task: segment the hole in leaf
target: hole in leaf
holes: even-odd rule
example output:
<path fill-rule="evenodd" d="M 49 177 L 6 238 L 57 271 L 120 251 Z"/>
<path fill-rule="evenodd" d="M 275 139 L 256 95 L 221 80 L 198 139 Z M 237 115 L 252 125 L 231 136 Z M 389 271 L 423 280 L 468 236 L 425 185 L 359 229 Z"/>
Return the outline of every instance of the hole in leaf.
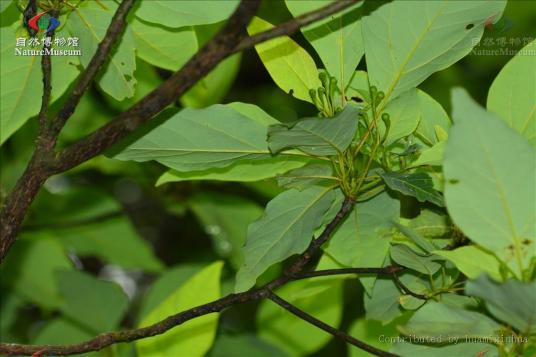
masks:
<path fill-rule="evenodd" d="M 292 89 L 290 89 L 289 94 L 292 96 L 294 92 L 294 90 Z"/>
<path fill-rule="evenodd" d="M 467 30 L 469 30 L 473 28 L 474 26 L 474 24 L 469 24 L 464 28 Z"/>
<path fill-rule="evenodd" d="M 458 184 L 460 181 L 457 179 L 450 179 L 449 182 L 451 184 Z"/>
<path fill-rule="evenodd" d="M 121 62 L 119 63 L 123 66 L 125 66 L 125 62 Z"/>
<path fill-rule="evenodd" d="M 128 75 L 123 76 L 125 77 L 126 81 L 131 81 L 132 80 L 132 76 Z"/>

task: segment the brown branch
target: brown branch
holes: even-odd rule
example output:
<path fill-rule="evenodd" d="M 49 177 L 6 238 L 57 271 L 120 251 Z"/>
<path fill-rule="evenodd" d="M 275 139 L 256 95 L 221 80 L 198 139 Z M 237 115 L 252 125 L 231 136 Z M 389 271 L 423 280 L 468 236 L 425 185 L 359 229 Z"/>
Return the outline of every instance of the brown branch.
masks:
<path fill-rule="evenodd" d="M 291 35 L 297 32 L 301 28 L 339 12 L 355 4 L 362 0 L 340 0 L 329 5 L 308 13 L 299 16 L 285 23 L 278 25 L 273 28 L 243 39 L 233 51 L 233 53 L 248 49 L 258 44 L 277 37 Z"/>
<path fill-rule="evenodd" d="M 113 47 L 117 42 L 125 27 L 126 23 L 126 18 L 136 0 L 123 0 L 116 11 L 104 37 L 86 68 L 80 75 L 74 88 L 53 121 L 50 135 L 56 140 L 61 130 L 64 126 L 66 122 L 72 115 L 81 98 L 95 78 L 101 68 L 106 61 Z"/>
<path fill-rule="evenodd" d="M 133 341 L 161 334 L 170 329 L 194 318 L 219 311 L 234 305 L 269 297 L 273 290 L 293 280 L 292 275 L 295 270 L 306 265 L 311 259 L 313 255 L 319 251 L 320 244 L 328 240 L 342 220 L 347 216 L 353 207 L 354 203 L 352 199 L 347 198 L 343 203 L 338 213 L 326 227 L 318 238 L 312 240 L 308 248 L 280 277 L 261 287 L 237 294 L 231 294 L 209 303 L 192 308 L 168 317 L 165 319 L 147 327 L 129 330 L 103 333 L 89 340 L 77 344 L 65 345 L 30 345 L 7 343 L 0 343 L 0 353 L 7 355 L 30 355 L 36 352 L 61 356 L 77 354 L 100 350 L 114 344 Z"/>
<path fill-rule="evenodd" d="M 74 109 L 90 83 L 95 77 L 118 38 L 124 27 L 126 15 L 132 7 L 134 0 L 124 0 L 114 15 L 107 33 L 110 37 L 103 40 L 87 68 L 81 75 L 72 94 L 67 101 L 54 122 L 58 122 L 57 126 L 48 127 L 47 119 L 50 99 L 52 74 L 50 56 L 44 53 L 42 57 L 43 83 L 43 94 L 41 108 L 38 115 L 39 121 L 39 132 L 34 152 L 27 167 L 3 205 L 0 215 L 0 263 L 4 259 L 15 240 L 26 213 L 35 197 L 44 183 L 53 173 L 50 169 L 54 158 L 54 148 L 59 132 Z M 52 12 L 53 16 L 58 14 Z M 55 34 L 51 33 L 50 38 Z"/>
<path fill-rule="evenodd" d="M 236 51 L 279 36 L 293 34 L 302 26 L 321 19 L 350 6 L 360 0 L 337 1 L 320 9 L 253 36 L 253 40 L 243 37 L 247 25 L 259 6 L 259 0 L 243 0 L 224 28 L 179 70 L 158 88 L 149 94 L 128 110 L 94 132 L 59 153 L 50 152 L 44 161 L 38 154 L 39 160 L 31 160 L 25 172 L 7 199 L 0 216 L 0 262 L 2 262 L 14 241 L 23 219 L 30 205 L 41 186 L 48 177 L 68 170 L 100 154 L 139 128 L 156 114 L 183 94 L 224 59 Z M 51 144 L 55 145 L 57 134 L 67 119 L 78 102 L 80 93 L 68 100 L 64 106 L 52 131 L 54 135 Z M 86 80 L 81 79 L 78 83 L 80 89 L 87 88 Z M 80 78 L 86 78 L 85 72 Z M 95 65 L 95 71 L 100 66 Z"/>
<path fill-rule="evenodd" d="M 301 319 L 308 322 L 313 325 L 342 340 L 376 356 L 389 357 L 397 357 L 399 356 L 379 349 L 355 338 L 349 335 L 344 332 L 329 325 L 300 309 L 273 293 L 269 297 L 269 299 Z"/>

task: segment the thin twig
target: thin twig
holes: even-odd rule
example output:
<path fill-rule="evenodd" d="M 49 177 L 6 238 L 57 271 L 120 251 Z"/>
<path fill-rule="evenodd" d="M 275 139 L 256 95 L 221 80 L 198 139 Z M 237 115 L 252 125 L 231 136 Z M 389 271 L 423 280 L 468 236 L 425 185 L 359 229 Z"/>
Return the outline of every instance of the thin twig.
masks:
<path fill-rule="evenodd" d="M 317 277 L 326 276 L 342 275 L 353 274 L 365 274 L 386 275 L 390 275 L 396 272 L 404 270 L 405 268 L 398 266 L 386 266 L 388 267 L 376 268 L 348 268 L 330 269 L 314 271 L 306 272 L 301 272 L 292 276 L 293 280 L 297 280 Z"/>
<path fill-rule="evenodd" d="M 67 121 L 73 114 L 81 98 L 95 78 L 100 69 L 107 60 L 112 49 L 119 39 L 126 25 L 126 18 L 133 6 L 135 0 L 123 0 L 116 11 L 104 37 L 86 68 L 79 77 L 75 86 L 70 95 L 66 100 L 54 120 L 50 135 L 56 139 L 59 133 Z"/>
<path fill-rule="evenodd" d="M 329 325 L 300 309 L 273 293 L 269 297 L 269 299 L 301 319 L 308 322 L 313 325 L 344 341 L 370 353 L 376 356 L 389 357 L 395 357 L 399 356 L 379 349 L 355 338 Z"/>
<path fill-rule="evenodd" d="M 428 297 L 424 295 L 420 294 L 414 292 L 402 283 L 398 276 L 396 272 L 394 272 L 390 275 L 395 283 L 405 294 L 410 295 L 418 299 L 424 300 L 428 300 Z"/>
<path fill-rule="evenodd" d="M 161 334 L 178 325 L 197 317 L 220 311 L 231 306 L 268 297 L 273 290 L 293 280 L 292 275 L 298 273 L 297 269 L 306 265 L 320 248 L 319 242 L 326 242 L 340 223 L 349 213 L 353 207 L 354 201 L 347 198 L 343 203 L 338 213 L 326 227 L 318 238 L 312 240 L 307 250 L 279 277 L 262 287 L 237 294 L 231 294 L 212 302 L 189 309 L 170 316 L 152 325 L 142 328 L 113 332 L 103 333 L 89 340 L 80 343 L 67 345 L 31 345 L 8 343 L 0 343 L 0 353 L 7 355 L 30 355 L 38 351 L 59 356 L 71 355 L 100 350 L 114 344 L 133 341 Z"/>
<path fill-rule="evenodd" d="M 339 12 L 355 4 L 362 0 L 341 0 L 335 2 L 332 4 L 311 12 L 298 16 L 287 22 L 279 25 L 273 28 L 243 39 L 233 51 L 233 53 L 248 49 L 258 44 L 277 37 L 290 35 L 296 33 L 299 29 L 317 21 Z"/>
<path fill-rule="evenodd" d="M 54 222 L 40 223 L 25 225 L 22 228 L 23 231 L 33 231 L 46 229 L 48 230 L 67 229 L 76 227 L 85 226 L 110 220 L 121 216 L 125 213 L 122 211 L 114 211 L 105 213 L 92 217 L 69 221 L 61 222 L 63 221 Z"/>

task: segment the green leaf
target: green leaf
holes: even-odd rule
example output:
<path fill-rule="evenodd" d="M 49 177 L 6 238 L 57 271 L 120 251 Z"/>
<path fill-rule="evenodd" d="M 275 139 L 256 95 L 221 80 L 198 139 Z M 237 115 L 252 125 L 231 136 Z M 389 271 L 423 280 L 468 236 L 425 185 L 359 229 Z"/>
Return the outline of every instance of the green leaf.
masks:
<path fill-rule="evenodd" d="M 174 28 L 192 25 L 197 25 L 210 24 L 225 20 L 231 15 L 239 2 L 238 0 L 183 0 L 179 1 L 157 0 L 151 0 L 149 1 L 142 1 L 136 12 L 136 16 L 146 21 L 156 24 Z"/>
<path fill-rule="evenodd" d="M 357 130 L 359 109 L 358 105 L 348 104 L 343 111 L 332 118 L 307 118 L 299 121 L 289 128 L 285 125 L 281 124 L 270 126 L 268 133 L 268 142 L 270 150 L 275 154 L 285 149 L 296 148 L 308 154 L 317 156 L 330 155 L 335 155 L 344 151 L 350 144 Z"/>
<path fill-rule="evenodd" d="M 414 197 L 421 202 L 431 202 L 441 207 L 444 207 L 443 199 L 440 193 L 434 189 L 432 179 L 428 174 L 421 172 L 415 173 L 389 172 L 385 172 L 381 174 L 384 181 L 390 188 L 399 192 L 405 195 Z"/>
<path fill-rule="evenodd" d="M 491 254 L 476 246 L 464 246 L 451 251 L 440 250 L 434 251 L 435 254 L 444 257 L 450 261 L 465 275 L 470 279 L 474 279 L 484 272 L 490 274 L 495 280 L 502 280 L 500 272 L 500 262 Z"/>
<path fill-rule="evenodd" d="M 202 269 L 200 265 L 182 265 L 170 267 L 164 271 L 150 287 L 144 296 L 141 302 L 138 314 L 140 319 L 146 316 L 157 307 L 176 290 L 180 287 Z"/>
<path fill-rule="evenodd" d="M 450 132 L 445 151 L 444 169 L 446 205 L 453 220 L 471 240 L 495 254 L 502 261 L 508 264 L 514 274 L 520 277 L 536 253 L 536 226 L 535 222 L 536 207 L 529 197 L 536 197 L 536 172 L 534 168 L 534 149 L 519 133 L 508 127 L 504 121 L 482 109 L 463 90 L 454 90 L 453 95 L 453 107 L 455 123 Z"/>
<path fill-rule="evenodd" d="M 243 355 L 261 357 L 289 357 L 289 355 L 284 353 L 273 345 L 264 341 L 253 334 L 219 334 L 210 353 L 209 353 L 208 357 L 220 357 L 239 356 Z"/>
<path fill-rule="evenodd" d="M 536 146 L 536 100 L 536 76 L 533 69 L 536 68 L 536 58 L 533 54 L 536 49 L 536 40 L 528 44 L 517 53 L 502 69 L 490 87 L 487 102 L 487 106 L 488 110 L 499 115 L 503 119 L 507 122 L 510 127 L 514 129 Z"/>
<path fill-rule="evenodd" d="M 388 324 L 384 325 L 378 321 L 368 320 L 364 318 L 359 319 L 353 323 L 349 330 L 350 335 L 360 340 L 384 351 L 388 351 L 394 342 L 398 337 L 397 325 L 406 322 L 410 314 L 406 314 Z M 348 344 L 349 353 L 350 357 L 370 357 L 370 353 L 352 345 Z"/>
<path fill-rule="evenodd" d="M 492 339 L 497 336 L 502 326 L 490 318 L 478 312 L 466 310 L 447 305 L 433 301 L 429 301 L 426 305 L 419 309 L 411 318 L 405 326 L 400 326 L 399 330 L 404 334 L 426 339 L 431 342 L 434 338 L 436 343 L 447 343 L 449 338 L 459 338 L 461 343 L 468 338 Z"/>
<path fill-rule="evenodd" d="M 263 210 L 256 204 L 251 201 L 238 198 L 239 197 L 228 196 L 211 193 L 210 195 L 198 195 L 191 198 L 189 202 L 190 207 L 203 225 L 206 232 L 210 235 L 213 240 L 214 249 L 222 258 L 228 258 L 235 269 L 239 268 L 243 261 L 241 249 L 246 241 L 247 226 L 262 215 Z"/>
<path fill-rule="evenodd" d="M 0 13 L 7 9 L 10 6 L 12 2 L 12 0 L 1 0 L 0 3 Z"/>
<path fill-rule="evenodd" d="M 299 190 L 303 190 L 312 185 L 330 184 L 337 182 L 338 178 L 333 176 L 333 167 L 327 162 L 317 163 L 313 163 L 293 170 L 277 177 L 278 185 L 288 189 L 295 188 Z"/>
<path fill-rule="evenodd" d="M 415 230 L 409 227 L 403 225 L 396 222 L 393 222 L 396 228 L 407 237 L 409 238 L 423 250 L 428 253 L 430 253 L 438 248 L 434 244 L 423 237 Z"/>
<path fill-rule="evenodd" d="M 390 122 L 390 127 L 384 145 L 388 146 L 396 142 L 400 139 L 406 137 L 415 131 L 419 123 L 420 117 L 420 106 L 419 98 L 417 94 L 417 90 L 411 90 L 389 102 L 385 107 L 384 112 L 389 114 Z M 385 125 L 382 121 L 378 121 L 378 124 L 382 133 L 382 138 L 385 134 Z"/>
<path fill-rule="evenodd" d="M 235 290 L 238 292 L 247 290 L 255 284 L 257 278 L 269 267 L 295 254 L 303 252 L 311 241 L 314 230 L 321 224 L 322 217 L 330 206 L 335 196 L 333 189 L 314 186 L 302 191 L 293 189 L 283 192 L 268 203 L 264 215 L 248 227 L 247 241 L 243 249 L 244 263 L 238 272 Z"/>
<path fill-rule="evenodd" d="M 426 256 L 420 255 L 415 252 L 407 246 L 402 244 L 394 244 L 390 249 L 390 255 L 393 261 L 394 261 L 400 265 L 408 268 L 415 271 L 425 274 L 432 275 L 436 272 L 441 268 L 441 264 L 435 261 L 443 259 L 436 256 Z"/>
<path fill-rule="evenodd" d="M 183 172 L 170 170 L 161 175 L 156 182 L 156 186 L 171 182 L 189 181 L 198 180 L 231 181 L 238 182 L 249 182 L 258 181 L 277 176 L 286 172 L 303 166 L 308 163 L 309 159 L 300 157 L 278 157 L 263 159 L 238 161 L 224 168 L 214 168 L 198 171 Z"/>
<path fill-rule="evenodd" d="M 65 316 L 95 333 L 109 331 L 117 329 L 128 306 L 128 299 L 119 286 L 115 283 L 99 280 L 85 273 L 74 271 L 59 271 L 56 275 L 59 289 L 64 301 L 60 307 L 61 310 Z"/>
<path fill-rule="evenodd" d="M 245 116 L 230 106 L 217 104 L 204 109 L 198 109 L 186 108 L 176 114 L 122 151 L 114 158 L 122 160 L 146 161 L 155 160 L 177 171 L 194 171 L 226 167 L 239 160 L 249 159 L 266 159 L 271 157 L 265 141 L 268 126 L 277 121 L 267 115 L 261 116 Z"/>
<path fill-rule="evenodd" d="M 462 2 L 442 0 L 425 2 L 417 1 L 396 1 L 383 5 L 362 20 L 362 29 L 370 83 L 385 92 L 384 104 L 406 91 L 418 85 L 433 73 L 448 67 L 469 53 L 483 33 L 484 27 L 490 18 L 497 19 L 502 13 L 507 1 L 466 1 Z"/>
<path fill-rule="evenodd" d="M 297 98 L 305 101 L 312 102 L 309 92 L 310 89 L 316 89 L 322 85 L 318 77 L 318 72 L 313 59 L 308 53 L 289 37 L 285 36 L 279 37 L 255 46 L 257 52 L 267 70 L 274 81 L 281 89 Z M 255 16 L 248 28 L 248 33 L 251 35 L 270 29 L 273 25 Z"/>
<path fill-rule="evenodd" d="M 353 7 L 349 9 L 331 16 L 327 19 L 321 20 L 305 27 L 301 28 L 302 33 L 315 49 L 322 61 L 327 71 L 337 79 L 340 88 L 345 89 L 353 75 L 356 67 L 364 53 L 360 19 L 361 13 L 361 9 L 357 7 Z M 332 0 L 297 1 L 291 0 L 284 1 L 294 17 L 316 10 L 333 2 Z"/>
<path fill-rule="evenodd" d="M 45 309 L 52 309 L 61 306 L 61 297 L 56 283 L 55 274 L 58 270 L 73 269 L 72 264 L 68 258 L 62 246 L 55 240 L 45 236 L 42 236 L 37 239 L 19 239 L 2 265 L 0 270 L 2 283 L 12 288 L 20 297 Z"/>
<path fill-rule="evenodd" d="M 418 100 L 419 98 L 420 115 L 421 117 L 416 132 L 417 135 L 421 138 L 429 145 L 434 145 L 440 143 L 440 138 L 437 137 L 437 126 L 447 132 L 451 125 L 450 118 L 441 105 L 433 98 L 422 90 L 417 90 Z"/>
<path fill-rule="evenodd" d="M 291 356 L 303 356 L 308 355 L 316 351 L 328 342 L 332 336 L 303 320 L 291 314 L 279 306 L 268 300 L 264 300 L 261 304 L 257 317 L 257 327 L 261 338 L 273 344 Z M 320 279 L 296 281 L 277 290 L 277 294 L 294 305 L 328 324 L 332 326 L 339 326 L 342 316 L 343 280 L 335 278 Z"/>
<path fill-rule="evenodd" d="M 525 335 L 532 335 L 536 333 L 536 282 L 532 281 L 527 283 L 511 279 L 503 283 L 497 283 L 485 275 L 481 275 L 477 280 L 467 282 L 465 290 L 467 294 L 483 299 L 489 312 L 498 319 L 510 325 Z"/>
<path fill-rule="evenodd" d="M 463 343 L 457 342 L 454 344 L 442 346 L 431 346 L 423 344 L 414 344 L 406 342 L 397 342 L 391 350 L 391 352 L 395 353 L 401 356 L 426 356 L 441 357 L 464 356 L 487 356 L 485 355 L 495 356 L 499 355 L 497 347 L 491 344 L 479 343 Z"/>
<path fill-rule="evenodd" d="M 67 27 L 72 35 L 78 37 L 80 45 L 81 55 L 80 59 L 83 66 L 86 67 L 96 51 L 99 44 L 103 39 L 107 29 L 116 10 L 117 6 L 115 2 L 110 1 L 106 3 L 106 9 L 102 7 L 95 1 L 84 2 L 72 12 L 67 23 Z M 134 96 L 136 81 L 134 77 L 134 72 L 136 68 L 135 51 L 135 42 L 130 27 L 127 27 L 122 35 L 120 43 L 109 60 L 98 80 L 99 85 L 102 90 L 114 98 L 119 101 Z"/>
<path fill-rule="evenodd" d="M 402 314 L 399 300 L 400 296 L 400 292 L 391 279 L 387 278 L 379 278 L 375 281 L 373 289 L 370 295 L 366 294 L 364 296 L 364 305 L 366 313 L 366 319 L 369 321 L 378 321 L 384 324 L 389 323 Z"/>
<path fill-rule="evenodd" d="M 422 151 L 420 155 L 416 161 L 411 164 L 412 167 L 427 165 L 438 166 L 442 164 L 443 160 L 445 141 L 442 141 L 437 143 L 433 146 Z"/>
<path fill-rule="evenodd" d="M 326 252 L 338 262 L 349 267 L 375 267 L 382 266 L 390 246 L 391 230 L 394 222 L 398 221 L 400 206 L 400 202 L 392 198 L 385 192 L 384 192 L 367 201 L 357 203 L 354 209 L 346 219 L 336 231 L 325 249 Z M 372 288 L 371 284 L 375 281 L 368 278 L 363 277 L 361 281 L 369 293 Z"/>
<path fill-rule="evenodd" d="M 135 343 L 138 354 L 145 356 L 182 356 L 201 357 L 210 349 L 215 337 L 218 319 L 218 314 L 210 314 L 187 321 L 162 335 L 136 341 Z M 143 319 L 139 326 L 147 326 L 176 313 L 220 298 L 220 278 L 223 262 L 217 262 L 208 266 L 180 286 L 168 297 L 148 314 Z"/>
<path fill-rule="evenodd" d="M 41 63 L 40 56 L 28 56 L 16 55 L 16 32 L 21 23 L 17 22 L 10 26 L 0 28 L 0 47 L 1 57 L 0 75 L 2 79 L 0 83 L 0 146 L 28 120 L 39 112 L 41 105 L 41 99 L 43 91 Z M 78 58 L 74 56 L 51 56 L 52 65 L 54 72 L 52 83 L 51 103 L 60 97 L 79 73 L 77 66 L 79 62 Z M 22 50 L 33 50 L 41 48 L 28 46 L 18 48 Z M 62 31 L 56 35 L 67 37 L 66 33 Z"/>
<path fill-rule="evenodd" d="M 173 71 L 175 71 L 182 67 L 186 62 L 198 49 L 198 42 L 194 30 L 190 27 L 185 27 L 177 29 L 170 29 L 159 26 L 149 24 L 134 18 L 130 25 L 131 30 L 134 38 L 137 56 L 149 63 L 158 67 Z"/>

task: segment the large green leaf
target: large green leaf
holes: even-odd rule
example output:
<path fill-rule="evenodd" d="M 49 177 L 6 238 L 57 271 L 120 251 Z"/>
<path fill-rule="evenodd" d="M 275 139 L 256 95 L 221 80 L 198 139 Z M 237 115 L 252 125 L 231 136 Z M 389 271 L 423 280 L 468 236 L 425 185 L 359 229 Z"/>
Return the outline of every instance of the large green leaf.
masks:
<path fill-rule="evenodd" d="M 293 40 L 286 36 L 282 36 L 255 46 L 257 52 L 267 70 L 274 81 L 281 89 L 299 99 L 306 101 L 312 102 L 309 92 L 310 89 L 315 89 L 321 86 L 316 66 L 311 56 Z M 248 27 L 248 31 L 250 35 L 267 30 L 273 27 L 271 24 L 257 17 L 255 17 Z"/>
<path fill-rule="evenodd" d="M 211 168 L 221 168 L 243 159 L 266 159 L 271 157 L 266 142 L 266 132 L 269 125 L 278 122 L 269 116 L 245 116 L 228 105 L 214 105 L 204 109 L 198 109 L 186 108 L 176 114 L 128 147 L 114 158 L 124 160 L 144 161 L 155 160 L 177 171 L 196 171 Z"/>
<path fill-rule="evenodd" d="M 46 309 L 50 309 L 55 308 L 61 305 L 61 300 L 60 293 L 56 284 L 55 273 L 60 270 L 73 269 L 72 264 L 68 258 L 62 246 L 55 240 L 46 236 L 42 236 L 37 239 L 20 239 L 10 252 L 5 261 L 1 266 L 0 275 L 2 284 L 11 288 L 22 298 Z"/>
<path fill-rule="evenodd" d="M 338 80 L 339 85 L 341 89 L 345 89 L 353 75 L 358 64 L 364 52 L 360 18 L 361 14 L 360 8 L 353 7 L 343 12 L 335 15 L 302 28 L 301 30 L 306 39 L 311 43 L 321 59 L 327 71 Z M 332 0 L 297 1 L 293 0 L 286 0 L 285 2 L 288 8 L 294 17 L 316 10 L 333 2 Z"/>
<path fill-rule="evenodd" d="M 289 357 L 289 355 L 283 352 L 275 346 L 261 339 L 252 333 L 235 334 L 234 332 L 227 334 L 218 334 L 218 335 L 213 347 L 207 356 L 208 357 L 220 357 L 239 356 L 243 355 L 261 357 Z"/>
<path fill-rule="evenodd" d="M 349 330 L 350 335 L 368 344 L 383 350 L 388 351 L 394 342 L 397 341 L 398 336 L 397 325 L 406 322 L 410 314 L 406 314 L 385 325 L 377 321 L 361 318 L 353 323 Z M 350 357 L 370 357 L 370 353 L 352 345 L 348 344 L 349 353 Z"/>
<path fill-rule="evenodd" d="M 528 335 L 536 334 L 536 282 L 532 281 L 527 283 L 511 279 L 503 283 L 497 283 L 485 275 L 481 275 L 477 280 L 467 282 L 465 290 L 468 295 L 476 296 L 484 300 L 487 308 L 493 316 L 515 328 L 523 334 Z"/>
<path fill-rule="evenodd" d="M 390 255 L 393 261 L 400 265 L 424 274 L 432 275 L 436 272 L 441 268 L 441 264 L 436 261 L 441 260 L 441 258 L 436 256 L 422 255 L 417 253 L 410 248 L 406 245 L 402 244 L 396 244 L 391 247 L 390 251 Z"/>
<path fill-rule="evenodd" d="M 451 251 L 441 250 L 434 251 L 435 254 L 444 257 L 450 261 L 465 275 L 470 279 L 474 279 L 484 272 L 490 274 L 494 279 L 501 280 L 500 267 L 500 262 L 491 254 L 476 246 L 468 246 L 460 247 Z"/>
<path fill-rule="evenodd" d="M 479 343 L 478 342 L 462 343 L 458 341 L 454 344 L 442 346 L 432 346 L 424 344 L 413 344 L 408 342 L 398 341 L 390 351 L 404 357 L 417 356 L 449 357 L 458 356 L 484 356 L 488 355 L 493 356 L 498 356 L 498 351 L 497 347 L 491 344 Z"/>
<path fill-rule="evenodd" d="M 486 249 L 495 253 L 497 257 L 508 264 L 513 272 L 520 278 L 536 252 L 536 206 L 531 198 L 536 196 L 535 150 L 519 133 L 508 127 L 504 121 L 482 109 L 463 90 L 454 90 L 453 95 L 454 125 L 450 132 L 445 151 L 444 167 L 446 204 L 454 223 L 458 225 L 469 238 Z"/>
<path fill-rule="evenodd" d="M 7 9 L 12 2 L 12 0 L 0 0 L 0 13 Z"/>
<path fill-rule="evenodd" d="M 197 39 L 194 30 L 190 27 L 185 27 L 177 29 L 170 29 L 150 24 L 134 18 L 130 25 L 135 42 L 137 55 L 145 61 L 155 66 L 173 71 L 177 70 L 197 51 L 198 47 Z"/>
<path fill-rule="evenodd" d="M 391 230 L 394 222 L 398 221 L 400 208 L 400 204 L 398 200 L 391 198 L 388 194 L 384 192 L 367 201 L 357 203 L 354 209 L 338 229 L 330 240 L 325 251 L 338 262 L 349 267 L 375 267 L 382 266 L 390 246 Z M 361 281 L 369 293 L 371 290 L 374 279 L 363 277 Z"/>
<path fill-rule="evenodd" d="M 272 265 L 289 257 L 294 254 L 303 252 L 311 241 L 314 230 L 321 224 L 323 215 L 331 205 L 335 195 L 333 189 L 329 187 L 319 187 L 313 186 L 305 190 L 301 191 L 293 189 L 283 192 L 268 203 L 264 215 L 248 227 L 247 241 L 243 249 L 244 263 L 237 274 L 235 291 L 244 291 L 250 288 L 255 284 L 257 277 Z"/>
<path fill-rule="evenodd" d="M 218 314 L 210 314 L 187 321 L 162 335 L 136 341 L 135 345 L 139 354 L 145 356 L 178 356 L 201 357 L 208 351 L 214 340 L 218 319 Z M 142 319 L 141 326 L 148 326 L 178 312 L 212 301 L 220 297 L 220 277 L 223 264 L 219 261 L 208 266 L 176 289 L 173 293 Z"/>
<path fill-rule="evenodd" d="M 335 183 L 339 179 L 333 176 L 333 168 L 330 162 L 318 162 L 295 169 L 283 175 L 277 176 L 277 181 L 279 186 L 287 188 L 294 188 L 302 190 L 312 185 L 317 185 Z"/>
<path fill-rule="evenodd" d="M 426 339 L 437 344 L 448 343 L 450 339 L 459 338 L 461 343 L 468 338 L 492 339 L 498 336 L 501 326 L 492 319 L 480 313 L 463 309 L 433 301 L 430 301 L 415 313 L 405 326 L 398 327 L 403 334 Z"/>
<path fill-rule="evenodd" d="M 303 320 L 291 314 L 269 300 L 265 300 L 261 304 L 257 319 L 257 324 L 261 338 L 275 345 L 292 356 L 304 356 L 316 351 L 330 340 L 332 336 Z M 330 325 L 337 327 L 340 323 L 342 316 L 342 310 L 343 280 L 336 278 L 297 281 L 278 289 L 277 294 L 294 305 Z"/>
<path fill-rule="evenodd" d="M 252 160 L 247 162 L 247 160 L 236 162 L 224 168 L 214 168 L 198 171 L 183 172 L 172 170 L 166 172 L 160 176 L 156 184 L 157 186 L 170 182 L 201 180 L 229 181 L 240 182 L 248 182 L 264 180 L 303 166 L 308 162 L 308 158 L 296 157 L 272 157 L 274 158 Z"/>
<path fill-rule="evenodd" d="M 375 282 L 371 294 L 364 294 L 364 305 L 366 313 L 366 319 L 369 321 L 378 321 L 384 324 L 390 323 L 393 320 L 402 314 L 399 300 L 400 298 L 400 291 L 390 278 L 378 278 Z"/>
<path fill-rule="evenodd" d="M 381 173 L 381 176 L 386 184 L 392 189 L 397 191 L 403 194 L 417 198 L 418 201 L 423 202 L 429 201 L 441 207 L 444 206 L 443 199 L 439 192 L 434 189 L 432 178 L 427 174 L 422 172 L 414 173 L 390 172 Z"/>
<path fill-rule="evenodd" d="M 362 29 L 370 83 L 385 92 L 385 102 L 418 85 L 433 73 L 448 67 L 469 53 L 483 33 L 485 24 L 491 19 L 499 19 L 507 1 L 454 1 L 450 0 L 424 1 L 392 1 L 384 5 L 362 20 Z"/>
<path fill-rule="evenodd" d="M 440 140 L 437 135 L 437 130 L 441 130 L 448 131 L 451 125 L 451 122 L 449 117 L 442 106 L 433 98 L 425 92 L 421 90 L 417 90 L 418 100 L 419 98 L 420 116 L 420 120 L 416 132 L 416 134 L 428 144 L 431 145 L 437 144 Z"/>
<path fill-rule="evenodd" d="M 420 103 L 417 90 L 415 89 L 407 92 L 395 99 L 389 102 L 385 107 L 384 112 L 389 114 L 390 127 L 384 143 L 387 147 L 400 139 L 406 137 L 415 131 L 419 123 L 420 117 Z M 383 137 L 385 134 L 385 126 L 383 121 L 378 121 L 378 126 L 379 126 Z"/>
<path fill-rule="evenodd" d="M 492 84 L 489 91 L 487 102 L 487 106 L 488 110 L 497 114 L 508 123 L 508 125 L 520 133 L 534 145 L 536 145 L 536 72 L 536 56 L 533 55 L 536 50 L 536 40 L 528 44 L 517 53 L 502 69 Z"/>
<path fill-rule="evenodd" d="M 80 59 L 83 66 L 86 67 L 96 51 L 99 44 L 103 39 L 110 24 L 113 15 L 117 7 L 116 3 L 112 1 L 107 1 L 105 8 L 95 1 L 84 2 L 73 11 L 68 20 L 67 26 L 72 35 L 78 37 L 80 45 L 81 55 Z M 130 27 L 127 27 L 122 36 L 120 43 L 113 53 L 98 80 L 99 85 L 102 90 L 117 100 L 128 98 L 134 96 L 136 81 L 134 77 L 134 72 L 136 68 L 135 53 L 135 42 Z"/>
<path fill-rule="evenodd" d="M 146 21 L 159 25 L 175 28 L 192 25 L 197 25 L 210 24 L 225 20 L 231 15 L 239 2 L 238 0 L 183 0 L 179 1 L 159 0 L 152 0 L 148 1 L 141 1 L 141 4 L 135 15 Z"/>
<path fill-rule="evenodd" d="M 282 124 L 274 125 L 269 128 L 268 135 L 269 148 L 273 153 L 277 153 L 285 149 L 296 148 L 308 154 L 320 156 L 325 155 L 335 155 L 343 152 L 350 144 L 356 133 L 358 122 L 359 106 L 352 104 L 348 104 L 343 111 L 332 118 L 308 118 L 300 120 L 290 127 Z"/>
<path fill-rule="evenodd" d="M 128 306 L 128 298 L 116 283 L 99 280 L 85 273 L 74 271 L 60 271 L 56 274 L 59 289 L 64 301 L 60 307 L 61 310 L 65 316 L 95 333 L 103 332 L 113 330 L 117 328 Z"/>
<path fill-rule="evenodd" d="M 229 259 L 233 267 L 238 269 L 243 261 L 241 249 L 246 240 L 247 226 L 262 215 L 262 208 L 251 201 L 235 197 L 211 193 L 210 195 L 197 195 L 190 200 L 189 205 L 204 227 L 206 232 L 210 235 L 213 240 L 215 250 L 221 257 Z"/>
<path fill-rule="evenodd" d="M 15 49 L 26 50 L 39 50 L 42 46 L 31 47 L 27 43 L 26 47 L 16 47 L 17 31 L 21 23 L 17 22 L 10 26 L 0 28 L 0 44 L 1 58 L 0 75 L 2 79 L 0 83 L 0 144 L 3 143 L 31 117 L 39 113 L 43 89 L 41 63 L 40 56 L 28 56 L 16 55 Z M 51 56 L 53 72 L 51 102 L 59 98 L 79 73 L 77 66 L 79 61 L 77 56 Z M 56 35 L 67 37 L 66 31 L 61 31 Z"/>

